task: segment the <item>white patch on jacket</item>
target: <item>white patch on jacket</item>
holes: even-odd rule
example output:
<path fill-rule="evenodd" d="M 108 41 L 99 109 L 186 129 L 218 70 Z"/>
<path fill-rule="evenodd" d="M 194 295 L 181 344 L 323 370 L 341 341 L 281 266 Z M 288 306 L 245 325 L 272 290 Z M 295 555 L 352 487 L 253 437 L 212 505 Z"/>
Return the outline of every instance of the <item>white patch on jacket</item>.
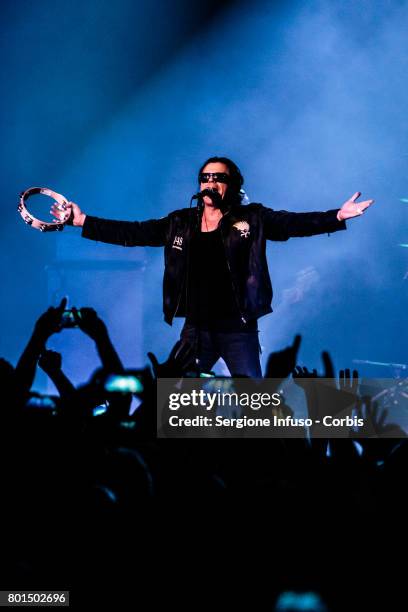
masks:
<path fill-rule="evenodd" d="M 245 221 L 238 221 L 232 226 L 235 227 L 240 233 L 241 237 L 247 238 L 250 234 L 250 228 L 249 224 Z"/>

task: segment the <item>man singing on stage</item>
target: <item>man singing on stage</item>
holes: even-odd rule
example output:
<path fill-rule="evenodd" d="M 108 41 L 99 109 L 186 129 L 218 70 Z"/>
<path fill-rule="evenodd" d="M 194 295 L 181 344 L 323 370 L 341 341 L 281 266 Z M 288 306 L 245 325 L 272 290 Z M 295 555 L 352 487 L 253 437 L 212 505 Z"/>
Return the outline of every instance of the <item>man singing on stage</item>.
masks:
<path fill-rule="evenodd" d="M 165 246 L 165 266 L 163 286 L 163 307 L 165 321 L 171 325 L 174 317 L 186 317 L 181 337 L 194 343 L 198 365 L 201 371 L 209 371 L 222 356 L 231 374 L 261 377 L 257 319 L 271 311 L 272 291 L 266 256 L 266 240 L 285 241 L 292 237 L 311 236 L 346 229 L 345 220 L 362 215 L 374 200 L 356 202 L 361 193 L 356 193 L 338 209 L 322 212 L 300 213 L 277 211 L 256 203 L 242 205 L 243 176 L 236 164 L 226 157 L 211 157 L 203 164 L 198 173 L 200 189 L 196 197 L 199 206 L 174 211 L 164 218 L 139 222 L 107 220 L 87 215 L 72 201 L 68 206 L 72 208 L 70 224 L 82 227 L 82 236 L 93 240 L 126 246 Z M 61 213 L 54 204 L 50 211 L 59 220 Z"/>

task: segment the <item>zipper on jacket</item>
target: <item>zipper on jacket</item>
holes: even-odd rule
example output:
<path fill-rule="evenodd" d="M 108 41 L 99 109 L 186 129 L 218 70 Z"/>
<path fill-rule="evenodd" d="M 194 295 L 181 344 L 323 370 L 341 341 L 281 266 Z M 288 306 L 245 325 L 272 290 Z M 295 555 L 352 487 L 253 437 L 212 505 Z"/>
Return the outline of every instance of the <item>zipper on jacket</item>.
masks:
<path fill-rule="evenodd" d="M 221 225 L 223 217 L 231 211 L 228 210 L 223 216 L 220 220 L 219 224 L 221 236 L 223 247 L 231 282 L 234 297 L 241 321 L 246 325 L 247 322 L 240 308 L 239 301 L 235 285 L 234 285 L 230 263 L 227 256 L 224 238 Z M 187 317 L 188 300 L 187 302 L 188 286 L 189 265 L 189 261 L 190 249 L 188 244 L 187 251 L 186 272 L 180 293 L 178 299 L 176 308 L 171 318 L 171 323 L 176 315 L 178 310 L 184 289 L 186 287 L 186 315 Z M 201 228 L 198 229 L 201 231 Z"/>
<path fill-rule="evenodd" d="M 229 260 L 228 259 L 225 245 L 224 236 L 222 231 L 221 222 L 220 224 L 221 236 L 224 249 L 224 252 L 230 276 L 231 283 L 235 300 L 240 317 L 241 320 L 245 325 L 247 322 L 240 308 L 239 301 L 235 285 L 233 280 L 232 273 Z"/>
<path fill-rule="evenodd" d="M 183 281 L 181 290 L 179 293 L 179 295 L 177 303 L 176 308 L 171 318 L 171 322 L 172 322 L 176 315 L 180 305 L 181 300 L 186 283 L 186 275 Z"/>
<path fill-rule="evenodd" d="M 188 295 L 189 267 L 190 249 L 190 245 L 192 237 L 190 235 L 189 241 L 186 248 L 186 268 L 184 277 L 180 293 L 178 299 L 176 308 L 171 318 L 171 323 L 176 315 L 179 308 L 184 289 L 186 293 L 185 305 L 186 313 L 187 318 L 188 300 Z"/>

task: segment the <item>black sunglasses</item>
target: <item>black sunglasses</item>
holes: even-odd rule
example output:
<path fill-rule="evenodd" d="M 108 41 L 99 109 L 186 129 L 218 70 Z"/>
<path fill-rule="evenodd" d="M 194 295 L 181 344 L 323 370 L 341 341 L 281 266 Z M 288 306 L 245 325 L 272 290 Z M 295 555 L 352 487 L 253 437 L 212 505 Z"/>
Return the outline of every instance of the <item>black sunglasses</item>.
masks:
<path fill-rule="evenodd" d="M 228 184 L 230 180 L 230 176 L 225 173 L 219 172 L 217 173 L 200 173 L 199 176 L 199 182 L 202 183 L 208 183 L 211 177 L 214 182 Z"/>

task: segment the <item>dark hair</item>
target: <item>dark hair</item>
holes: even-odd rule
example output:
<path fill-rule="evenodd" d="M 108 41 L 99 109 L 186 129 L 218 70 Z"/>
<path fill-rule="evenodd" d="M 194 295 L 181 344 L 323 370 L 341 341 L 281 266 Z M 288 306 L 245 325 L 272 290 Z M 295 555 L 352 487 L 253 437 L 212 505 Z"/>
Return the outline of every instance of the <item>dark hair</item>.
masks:
<path fill-rule="evenodd" d="M 198 180 L 200 175 L 207 164 L 214 163 L 223 163 L 228 167 L 230 178 L 230 180 L 226 194 L 226 199 L 229 206 L 239 204 L 241 204 L 244 195 L 240 191 L 244 182 L 244 179 L 238 166 L 230 159 L 226 157 L 213 156 L 207 159 L 200 168 L 198 174 Z"/>

